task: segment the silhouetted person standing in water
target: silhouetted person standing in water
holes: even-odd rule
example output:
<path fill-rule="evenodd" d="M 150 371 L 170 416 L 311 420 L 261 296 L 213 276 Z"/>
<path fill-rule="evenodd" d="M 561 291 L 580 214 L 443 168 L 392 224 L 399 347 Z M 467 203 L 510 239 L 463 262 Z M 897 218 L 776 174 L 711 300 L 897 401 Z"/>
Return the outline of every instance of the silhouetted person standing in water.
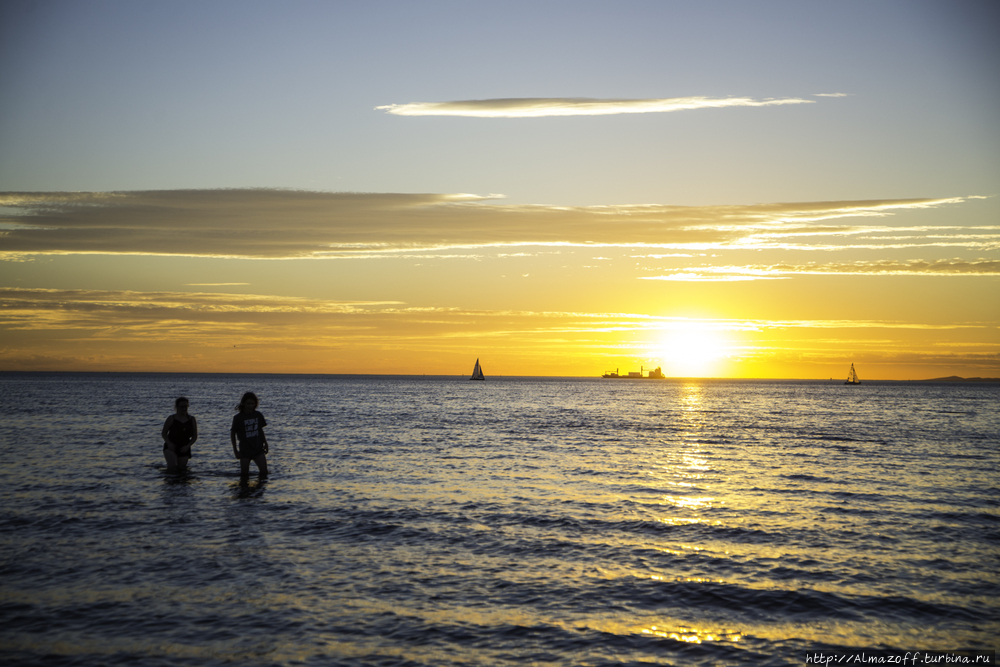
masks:
<path fill-rule="evenodd" d="M 163 453 L 167 463 L 167 472 L 176 472 L 180 470 L 186 470 L 188 462 L 191 456 L 191 447 L 198 438 L 197 424 L 194 416 L 188 414 L 189 400 L 185 397 L 180 397 L 175 400 L 175 413 L 167 418 L 162 429 L 162 435 L 164 442 Z"/>
<path fill-rule="evenodd" d="M 268 475 L 266 457 L 268 446 L 263 428 L 267 424 L 264 416 L 256 410 L 259 402 L 255 394 L 247 391 L 243 396 L 240 403 L 236 408 L 239 412 L 234 416 L 230 433 L 234 454 L 240 461 L 242 477 L 248 477 L 251 459 L 257 465 L 261 478 Z"/>

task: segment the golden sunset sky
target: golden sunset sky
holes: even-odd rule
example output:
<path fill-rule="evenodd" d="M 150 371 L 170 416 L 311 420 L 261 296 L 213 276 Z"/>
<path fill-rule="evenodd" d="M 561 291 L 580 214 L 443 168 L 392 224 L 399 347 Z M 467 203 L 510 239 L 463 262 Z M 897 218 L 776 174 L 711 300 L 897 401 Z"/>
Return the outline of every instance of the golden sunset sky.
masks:
<path fill-rule="evenodd" d="M 477 357 L 488 375 L 586 375 L 655 368 L 679 377 L 844 378 L 852 362 L 863 379 L 922 379 L 949 375 L 1000 377 L 1000 5 L 994 2 L 399 2 L 13 2 L 0 4 L 0 370 L 469 374 Z"/>

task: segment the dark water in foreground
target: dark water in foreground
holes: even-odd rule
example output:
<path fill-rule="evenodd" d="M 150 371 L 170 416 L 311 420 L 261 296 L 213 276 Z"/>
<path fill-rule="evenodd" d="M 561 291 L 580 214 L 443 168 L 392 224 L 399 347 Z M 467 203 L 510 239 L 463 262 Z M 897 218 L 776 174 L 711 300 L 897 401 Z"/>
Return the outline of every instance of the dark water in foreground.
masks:
<path fill-rule="evenodd" d="M 818 649 L 994 649 L 1000 632 L 1000 385 L 862 384 L 786 382 L 643 382 L 551 379 L 345 378 L 254 376 L 0 374 L 3 413 L 0 429 L 0 663 L 204 665 L 695 665 L 804 664 L 805 652 Z M 241 484 L 227 437 L 234 406 L 243 390 L 255 390 L 269 422 L 271 479 Z M 180 393 L 188 396 L 202 431 L 189 474 L 166 475 L 158 431 Z"/>

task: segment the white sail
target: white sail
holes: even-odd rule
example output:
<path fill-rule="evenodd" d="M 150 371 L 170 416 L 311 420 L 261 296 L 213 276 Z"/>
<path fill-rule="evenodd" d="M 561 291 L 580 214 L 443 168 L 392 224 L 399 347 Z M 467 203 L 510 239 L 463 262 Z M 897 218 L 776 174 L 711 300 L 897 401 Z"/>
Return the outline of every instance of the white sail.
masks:
<path fill-rule="evenodd" d="M 472 378 L 471 376 L 470 380 L 485 380 L 485 379 L 478 357 L 473 371 Z"/>
<path fill-rule="evenodd" d="M 860 381 L 858 377 L 854 367 L 852 363 L 848 377 L 845 384 L 860 384 Z"/>

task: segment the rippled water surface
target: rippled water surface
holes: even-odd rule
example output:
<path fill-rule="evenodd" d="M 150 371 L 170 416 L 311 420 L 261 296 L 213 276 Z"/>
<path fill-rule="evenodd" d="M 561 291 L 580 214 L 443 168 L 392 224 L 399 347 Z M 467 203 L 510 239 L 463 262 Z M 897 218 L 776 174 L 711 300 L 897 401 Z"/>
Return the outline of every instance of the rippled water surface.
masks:
<path fill-rule="evenodd" d="M 705 382 L 545 379 L 376 378 L 112 374 L 0 374 L 0 504 L 0 661 L 8 663 L 151 665 L 440 665 L 803 664 L 805 651 L 824 648 L 993 649 L 1000 629 L 1000 386 L 899 383 Z M 270 480 L 241 483 L 227 434 L 234 406 L 244 390 L 257 391 L 268 425 Z M 159 432 L 176 396 L 188 395 L 201 432 L 187 475 L 166 474 Z"/>

